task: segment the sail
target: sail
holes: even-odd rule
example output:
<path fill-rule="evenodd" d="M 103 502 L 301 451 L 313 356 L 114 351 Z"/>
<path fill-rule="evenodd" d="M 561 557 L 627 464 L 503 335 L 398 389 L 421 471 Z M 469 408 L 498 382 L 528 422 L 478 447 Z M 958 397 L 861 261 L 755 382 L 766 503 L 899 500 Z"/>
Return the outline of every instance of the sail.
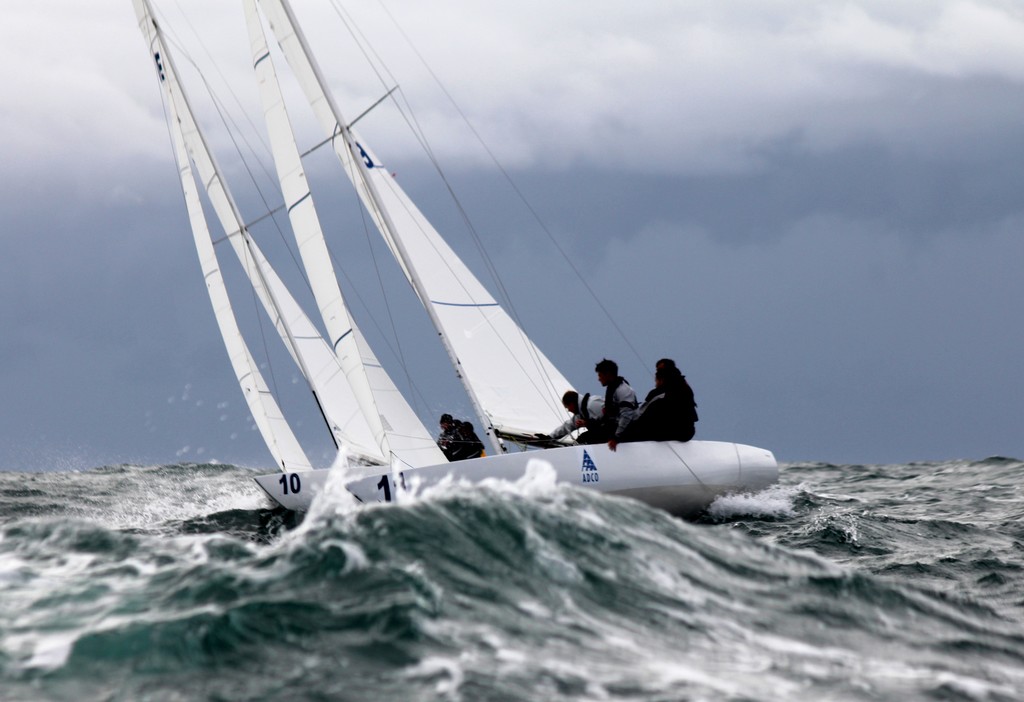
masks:
<path fill-rule="evenodd" d="M 379 448 L 384 455 L 393 455 L 405 464 L 416 466 L 443 463 L 447 459 L 378 361 L 349 314 L 336 277 L 305 174 L 264 31 L 254 0 L 245 0 L 245 7 L 253 59 L 277 173 L 303 265 L 334 350 Z"/>
<path fill-rule="evenodd" d="M 520 438 L 548 431 L 565 420 L 560 398 L 570 384 L 483 286 L 415 206 L 366 143 L 351 130 L 339 112 L 285 0 L 260 0 L 260 5 L 326 136 L 333 137 L 334 148 L 345 170 L 439 332 L 460 377 L 464 377 L 470 399 L 486 421 L 501 435 Z"/>
<path fill-rule="evenodd" d="M 186 149 L 207 192 L 214 210 L 254 289 L 274 323 L 275 327 L 310 386 L 335 441 L 363 459 L 378 463 L 386 460 L 361 412 L 335 355 L 276 274 L 247 231 L 194 118 L 186 96 L 146 0 L 135 0 L 140 18 L 147 17 L 150 23 L 142 31 L 151 32 L 155 55 L 159 56 L 158 69 Z"/>
<path fill-rule="evenodd" d="M 220 270 L 181 131 L 181 124 L 172 101 L 168 100 L 169 110 L 169 123 L 184 196 L 196 246 L 212 307 L 234 371 L 245 397 L 251 414 L 275 461 L 282 470 L 287 472 L 311 470 L 311 465 L 269 390 L 246 344 L 237 324 Z M 147 39 L 156 62 L 164 88 L 169 91 L 168 80 L 175 81 L 173 74 L 168 75 L 162 63 L 166 52 L 157 34 L 147 0 L 136 0 L 135 5 L 143 35 Z"/>

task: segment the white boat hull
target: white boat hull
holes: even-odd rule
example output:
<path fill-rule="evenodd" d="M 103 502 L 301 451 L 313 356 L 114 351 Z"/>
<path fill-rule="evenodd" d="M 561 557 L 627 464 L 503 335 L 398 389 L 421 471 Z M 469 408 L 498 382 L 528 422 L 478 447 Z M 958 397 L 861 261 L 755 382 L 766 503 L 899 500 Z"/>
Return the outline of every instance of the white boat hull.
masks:
<path fill-rule="evenodd" d="M 605 493 L 630 497 L 680 517 L 694 517 L 707 508 L 718 496 L 730 493 L 759 491 L 778 480 L 778 466 L 773 454 L 767 450 L 740 444 L 697 440 L 688 442 L 646 442 L 621 444 L 614 453 L 605 445 L 584 445 L 508 454 L 404 470 L 395 473 L 385 472 L 346 483 L 345 488 L 363 503 L 390 502 L 399 499 L 403 489 L 428 487 L 448 478 L 477 482 L 487 479 L 515 481 L 524 476 L 529 462 L 539 459 L 553 466 L 558 483 L 571 484 Z M 288 510 L 306 511 L 318 493 L 324 490 L 330 469 L 292 473 L 276 473 L 257 477 L 256 482 L 277 503 Z"/>

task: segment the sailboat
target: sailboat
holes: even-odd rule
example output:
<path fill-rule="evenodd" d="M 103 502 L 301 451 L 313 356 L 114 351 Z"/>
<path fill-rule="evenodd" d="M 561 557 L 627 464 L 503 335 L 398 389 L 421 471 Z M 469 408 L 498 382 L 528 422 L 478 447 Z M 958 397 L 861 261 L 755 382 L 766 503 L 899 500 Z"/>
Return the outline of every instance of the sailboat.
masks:
<path fill-rule="evenodd" d="M 199 124 L 149 0 L 133 0 L 140 27 L 156 68 L 193 237 L 217 323 L 251 414 L 279 470 L 255 479 L 272 501 L 289 510 L 306 511 L 334 474 L 329 467 L 313 467 L 247 346 L 232 308 L 200 194 L 200 186 L 225 235 L 217 243 L 226 242 L 237 257 L 261 305 L 309 387 L 332 440 L 356 468 L 346 474 L 345 489 L 363 503 L 400 502 L 407 493 L 448 479 L 471 481 L 520 479 L 534 460 L 549 465 L 558 482 L 636 499 L 679 516 L 697 515 L 721 494 L 761 490 L 778 480 L 778 465 L 771 451 L 737 443 L 704 440 L 624 443 L 617 446 L 538 443 L 538 438 L 566 419 L 560 397 L 571 385 L 426 219 L 353 125 L 344 118 L 287 0 L 243 0 L 254 67 L 278 181 L 303 267 L 327 334 L 308 317 L 254 240 Z M 488 456 L 450 463 L 374 354 L 355 321 L 341 291 L 315 207 L 282 91 L 269 38 L 275 39 L 318 124 L 365 209 L 425 310 L 477 417 Z"/>

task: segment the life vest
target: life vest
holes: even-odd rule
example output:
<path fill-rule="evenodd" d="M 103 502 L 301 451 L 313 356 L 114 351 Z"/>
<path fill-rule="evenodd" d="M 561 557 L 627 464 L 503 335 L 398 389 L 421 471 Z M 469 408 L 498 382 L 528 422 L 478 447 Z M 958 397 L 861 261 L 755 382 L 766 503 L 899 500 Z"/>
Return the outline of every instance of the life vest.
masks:
<path fill-rule="evenodd" d="M 614 398 L 615 393 L 619 387 L 624 383 L 629 384 L 623 377 L 619 376 L 609 383 L 606 389 L 604 413 L 605 420 L 617 420 L 620 413 L 618 404 L 615 403 Z M 636 409 L 639 403 L 635 401 L 631 403 L 623 403 L 623 405 L 631 409 Z"/>
<path fill-rule="evenodd" d="M 579 408 L 579 413 L 584 422 L 584 424 L 588 429 L 596 427 L 602 418 L 600 417 L 590 417 L 588 408 L 589 400 L 591 396 L 591 393 L 586 393 L 580 401 Z"/>

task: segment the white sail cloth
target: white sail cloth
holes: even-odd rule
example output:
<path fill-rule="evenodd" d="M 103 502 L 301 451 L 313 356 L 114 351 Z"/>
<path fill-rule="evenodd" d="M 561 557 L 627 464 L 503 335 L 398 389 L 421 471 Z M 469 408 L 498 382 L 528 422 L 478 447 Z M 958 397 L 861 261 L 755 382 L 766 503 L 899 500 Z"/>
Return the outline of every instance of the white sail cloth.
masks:
<path fill-rule="evenodd" d="M 253 287 L 282 339 L 310 386 L 336 443 L 344 446 L 355 455 L 371 462 L 382 463 L 387 459 L 378 446 L 334 353 L 285 287 L 249 235 L 197 124 L 147 0 L 134 0 L 141 28 L 150 41 L 170 107 L 171 132 L 179 135 L 200 179 L 204 184 L 214 210 Z M 266 424 L 269 432 L 285 420 Z M 274 434 L 267 441 L 268 445 L 280 441 Z"/>
<path fill-rule="evenodd" d="M 263 28 L 254 0 L 244 0 L 252 55 L 278 177 L 304 268 L 333 347 L 360 409 L 372 432 L 377 446 L 384 456 L 393 456 L 405 464 L 415 466 L 443 463 L 446 459 L 428 432 L 380 364 L 349 314 L 340 289 L 306 177 Z"/>
<path fill-rule="evenodd" d="M 480 283 L 415 206 L 363 140 L 348 129 L 329 92 L 286 3 L 279 0 L 260 0 L 260 5 L 326 136 L 334 138 L 334 147 L 339 159 L 394 255 L 402 267 L 453 354 L 457 373 L 465 378 L 468 393 L 497 432 L 517 437 L 548 431 L 565 419 L 560 397 L 570 384 Z"/>

